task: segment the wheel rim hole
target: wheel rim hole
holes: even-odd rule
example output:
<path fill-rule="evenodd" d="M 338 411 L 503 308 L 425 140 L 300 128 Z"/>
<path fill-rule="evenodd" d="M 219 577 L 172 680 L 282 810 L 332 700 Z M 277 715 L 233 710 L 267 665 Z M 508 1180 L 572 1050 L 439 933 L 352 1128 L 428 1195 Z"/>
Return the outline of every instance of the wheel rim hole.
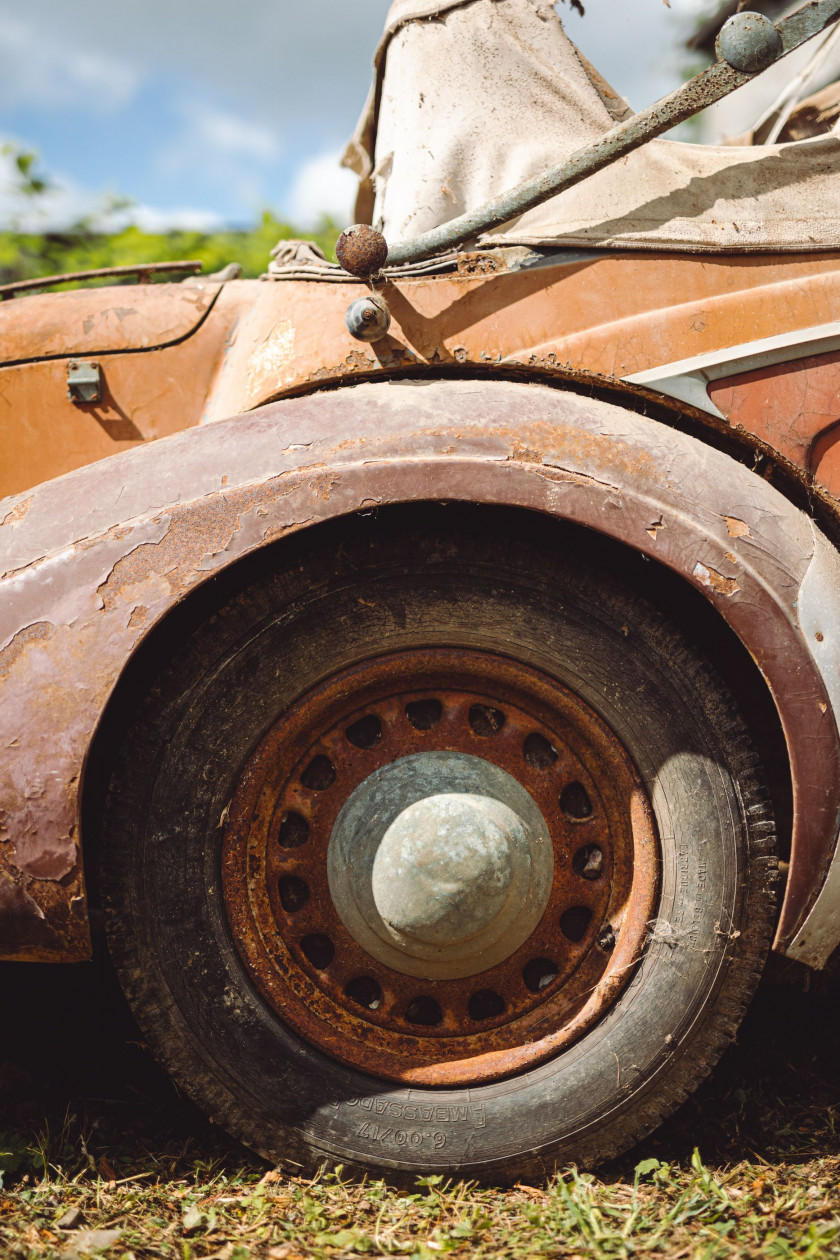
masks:
<path fill-rule="evenodd" d="M 423 1026 L 436 1026 L 442 1022 L 443 1015 L 439 1003 L 433 998 L 426 996 L 418 996 L 411 1001 L 405 1012 L 405 1019 L 410 1023 Z"/>
<path fill-rule="evenodd" d="M 302 952 L 306 958 L 316 970 L 324 970 L 329 967 L 335 955 L 335 947 L 329 937 L 321 934 L 311 934 L 302 939 L 300 945 Z"/>
<path fill-rule="evenodd" d="M 553 765 L 558 759 L 558 753 L 551 743 L 543 736 L 537 733 L 531 733 L 525 740 L 523 746 L 523 754 L 526 764 L 537 769 L 546 769 Z"/>
<path fill-rule="evenodd" d="M 592 920 L 592 912 L 588 907 L 576 906 L 567 910 L 561 915 L 559 923 L 563 935 L 572 943 L 578 943 L 583 939 Z"/>
<path fill-rule="evenodd" d="M 278 834 L 278 843 L 285 848 L 296 848 L 301 846 L 307 841 L 309 834 L 309 825 L 301 815 L 293 811 L 289 811 L 283 815 Z"/>
<path fill-rule="evenodd" d="M 301 775 L 301 783 L 308 789 L 314 791 L 325 791 L 335 782 L 336 773 L 332 762 L 326 755 L 318 754 L 311 760 Z"/>
<path fill-rule="evenodd" d="M 587 880 L 592 881 L 599 879 L 603 871 L 603 852 L 597 845 L 587 845 L 578 849 L 573 858 L 572 865 L 574 872 L 579 876 Z"/>
<path fill-rule="evenodd" d="M 558 968 L 552 961 L 544 958 L 535 958 L 526 963 L 522 972 L 525 985 L 528 990 L 533 993 L 538 993 L 547 987 L 557 978 Z"/>
<path fill-rule="evenodd" d="M 560 806 L 564 813 L 571 819 L 579 821 L 591 817 L 593 810 L 589 795 L 583 785 L 579 781 L 574 781 L 565 787 L 560 797 Z"/>
<path fill-rule="evenodd" d="M 369 750 L 381 741 L 383 733 L 382 723 L 378 716 L 371 714 L 360 719 L 347 728 L 345 733 L 349 742 L 356 747 L 363 750 Z"/>
<path fill-rule="evenodd" d="M 482 1021 L 498 1017 L 505 1013 L 506 1005 L 500 994 L 490 989 L 483 989 L 472 994 L 468 1003 L 468 1011 L 471 1019 L 475 1021 Z"/>
<path fill-rule="evenodd" d="M 429 731 L 440 721 L 443 711 L 443 705 L 436 699 L 424 699 L 412 702 L 406 705 L 406 716 L 410 724 L 418 731 Z"/>
<path fill-rule="evenodd" d="M 346 986 L 344 992 L 347 997 L 362 1008 L 369 1010 L 376 1010 L 380 1007 L 382 999 L 382 992 L 380 986 L 371 976 L 361 976 L 350 980 Z"/>
<path fill-rule="evenodd" d="M 309 900 L 310 896 L 309 887 L 303 879 L 295 876 L 285 876 L 280 879 L 278 887 L 279 895 L 282 907 L 289 913 L 293 913 L 303 908 Z"/>
<path fill-rule="evenodd" d="M 496 735 L 504 726 L 506 719 L 505 714 L 500 710 L 488 705 L 478 704 L 472 706 L 469 711 L 469 724 L 474 734 L 482 738 L 489 738 Z"/>

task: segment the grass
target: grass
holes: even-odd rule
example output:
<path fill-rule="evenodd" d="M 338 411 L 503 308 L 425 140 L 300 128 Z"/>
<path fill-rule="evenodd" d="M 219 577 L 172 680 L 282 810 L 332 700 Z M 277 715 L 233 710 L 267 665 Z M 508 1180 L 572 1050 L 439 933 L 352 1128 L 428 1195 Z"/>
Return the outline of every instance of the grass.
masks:
<path fill-rule="evenodd" d="M 592 1175 L 569 1168 L 548 1183 L 497 1190 L 429 1177 L 408 1193 L 372 1179 L 356 1185 L 336 1170 L 311 1181 L 273 1170 L 207 1122 L 154 1067 L 102 963 L 63 969 L 0 965 L 5 1024 L 0 1033 L 0 1241 L 0 1257 L 23 1260 L 103 1254 L 111 1260 L 171 1257 L 175 1260 L 293 1260 L 314 1257 L 393 1256 L 429 1260 L 446 1252 L 471 1257 L 691 1258 L 768 1257 L 772 1260 L 840 1258 L 840 1002 L 840 982 L 829 982 L 806 994 L 794 986 L 765 986 L 740 1035 L 712 1079 L 655 1135 L 623 1160 Z"/>

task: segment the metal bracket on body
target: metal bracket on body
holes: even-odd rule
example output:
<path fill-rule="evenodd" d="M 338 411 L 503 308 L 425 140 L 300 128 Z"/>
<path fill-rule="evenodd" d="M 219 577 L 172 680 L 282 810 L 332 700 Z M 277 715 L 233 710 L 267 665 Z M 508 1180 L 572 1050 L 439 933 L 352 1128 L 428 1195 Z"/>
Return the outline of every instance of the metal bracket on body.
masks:
<path fill-rule="evenodd" d="M 67 396 L 72 401 L 79 404 L 93 404 L 102 402 L 102 376 L 100 366 L 97 362 L 87 361 L 82 362 L 71 361 L 67 363 L 66 375 L 68 390 Z"/>

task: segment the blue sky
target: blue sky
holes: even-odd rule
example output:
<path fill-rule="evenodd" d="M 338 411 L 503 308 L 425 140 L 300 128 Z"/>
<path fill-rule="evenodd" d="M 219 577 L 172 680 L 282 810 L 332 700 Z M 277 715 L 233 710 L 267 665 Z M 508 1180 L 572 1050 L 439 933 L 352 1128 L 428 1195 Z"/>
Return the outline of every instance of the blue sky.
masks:
<path fill-rule="evenodd" d="M 388 0 L 186 0 L 0 0 L 0 138 L 39 151 L 43 166 L 60 184 L 45 213 L 56 223 L 93 209 L 107 192 L 133 198 L 136 218 L 145 226 L 247 224 L 265 205 L 307 227 L 322 210 L 346 219 L 351 203 L 353 178 L 338 170 L 337 158 L 363 104 L 370 77 L 370 60 L 388 9 Z M 710 6 L 697 0 L 586 0 L 585 19 L 559 5 L 570 35 L 636 108 L 674 87 L 686 58 L 680 47 L 695 13 Z M 0 167 L 0 221 L 16 211 L 7 194 L 8 171 Z"/>

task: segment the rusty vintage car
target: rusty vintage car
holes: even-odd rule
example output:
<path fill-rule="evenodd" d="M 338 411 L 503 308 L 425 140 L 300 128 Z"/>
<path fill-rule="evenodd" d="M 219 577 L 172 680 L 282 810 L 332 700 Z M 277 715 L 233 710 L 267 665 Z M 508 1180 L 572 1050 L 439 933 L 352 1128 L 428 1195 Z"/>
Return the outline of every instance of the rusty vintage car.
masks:
<path fill-rule="evenodd" d="M 808 968 L 824 968 L 840 940 L 840 141 L 832 134 L 783 145 L 707 148 L 656 137 L 837 19 L 840 0 L 818 0 L 778 23 L 740 13 L 721 31 L 718 61 L 667 101 L 634 116 L 569 42 L 552 7 L 537 0 L 398 0 L 377 55 L 375 89 L 348 156 L 360 174 L 359 224 L 341 237 L 338 267 L 305 243 L 284 243 L 263 280 L 197 276 L 31 294 L 7 285 L 0 310 L 2 461 L 0 621 L 0 957 L 34 961 L 83 961 L 103 917 L 115 968 L 149 1045 L 186 1092 L 223 1126 L 272 1160 L 303 1169 L 327 1161 L 392 1174 L 452 1172 L 498 1181 L 611 1157 L 651 1131 L 705 1076 L 733 1036 L 771 950 Z"/>

